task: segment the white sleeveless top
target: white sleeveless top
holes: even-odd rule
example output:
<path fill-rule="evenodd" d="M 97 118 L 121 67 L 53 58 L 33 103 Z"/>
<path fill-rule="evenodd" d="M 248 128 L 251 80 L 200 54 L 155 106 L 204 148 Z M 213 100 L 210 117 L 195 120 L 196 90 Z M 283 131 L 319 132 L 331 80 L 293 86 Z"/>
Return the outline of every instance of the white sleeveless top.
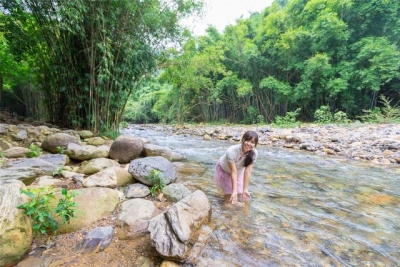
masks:
<path fill-rule="evenodd" d="M 242 171 L 246 168 L 243 166 L 246 155 L 243 153 L 242 148 L 242 143 L 235 145 L 229 147 L 226 152 L 220 159 L 220 164 L 222 169 L 227 173 L 231 173 L 228 162 L 232 162 L 236 165 L 237 173 L 243 172 Z M 253 164 L 255 163 L 258 156 L 258 151 L 254 148 L 253 150 L 255 153 Z"/>

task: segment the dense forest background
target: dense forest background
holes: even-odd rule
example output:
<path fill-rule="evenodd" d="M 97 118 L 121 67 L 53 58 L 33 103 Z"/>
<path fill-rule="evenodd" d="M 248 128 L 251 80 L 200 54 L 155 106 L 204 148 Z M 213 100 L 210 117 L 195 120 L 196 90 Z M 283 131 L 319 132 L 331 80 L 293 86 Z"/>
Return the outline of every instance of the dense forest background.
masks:
<path fill-rule="evenodd" d="M 193 37 L 179 23 L 180 19 L 202 10 L 202 2 L 179 0 L 162 1 L 148 0 L 92 1 L 74 0 L 68 1 L 2 0 L 0 11 L 0 97 L 2 107 L 8 106 L 21 114 L 47 120 L 62 126 L 91 129 L 95 131 L 118 127 L 121 119 L 137 123 L 163 122 L 172 123 L 197 122 L 264 123 L 276 122 L 285 118 L 307 121 L 320 120 L 327 114 L 343 120 L 360 118 L 366 112 L 373 113 L 400 101 L 400 2 L 388 0 L 276 0 L 261 13 L 254 13 L 247 19 L 238 19 L 236 24 L 226 27 L 222 34 L 210 26 L 205 36 Z"/>

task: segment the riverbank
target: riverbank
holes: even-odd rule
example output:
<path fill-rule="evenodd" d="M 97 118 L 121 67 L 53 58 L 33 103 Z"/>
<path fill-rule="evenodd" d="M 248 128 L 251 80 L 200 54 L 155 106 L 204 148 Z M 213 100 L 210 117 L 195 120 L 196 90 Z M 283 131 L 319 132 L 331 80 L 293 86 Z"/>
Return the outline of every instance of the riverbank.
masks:
<path fill-rule="evenodd" d="M 256 131 L 259 135 L 259 145 L 269 146 L 297 150 L 302 150 L 319 155 L 331 155 L 345 157 L 352 160 L 356 160 L 365 161 L 373 164 L 394 165 L 400 164 L 400 124 L 393 123 L 381 124 L 351 123 L 343 125 L 331 124 L 326 125 L 310 124 L 304 124 L 290 128 L 281 128 L 264 125 L 215 125 L 197 124 L 175 125 L 143 124 L 145 125 L 130 125 L 127 127 L 139 127 L 144 129 L 148 128 L 173 134 L 200 136 L 204 139 L 214 139 L 239 141 L 243 133 L 248 130 Z"/>

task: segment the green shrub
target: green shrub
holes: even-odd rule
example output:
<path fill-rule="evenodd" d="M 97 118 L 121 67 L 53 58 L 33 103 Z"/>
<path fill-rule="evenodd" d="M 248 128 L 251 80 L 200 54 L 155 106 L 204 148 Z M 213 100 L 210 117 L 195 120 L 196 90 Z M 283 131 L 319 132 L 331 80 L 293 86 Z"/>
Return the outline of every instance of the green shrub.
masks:
<path fill-rule="evenodd" d="M 114 140 L 119 136 L 119 131 L 117 130 L 113 130 L 105 129 L 107 130 L 103 130 L 100 135 L 103 137 L 104 137 Z"/>
<path fill-rule="evenodd" d="M 32 143 L 31 143 L 29 147 L 30 150 L 27 155 L 30 159 L 31 158 L 38 157 L 41 153 L 41 148 L 38 146 Z"/>
<path fill-rule="evenodd" d="M 58 154 L 65 154 L 66 150 L 64 147 L 60 147 L 60 146 L 56 148 Z"/>
<path fill-rule="evenodd" d="M 296 117 L 300 114 L 301 108 L 297 108 L 295 111 L 291 112 L 287 112 L 284 117 L 279 116 L 277 115 L 275 119 L 275 123 L 278 125 L 285 125 L 292 124 L 296 123 Z"/>
<path fill-rule="evenodd" d="M 128 127 L 129 123 L 125 121 L 121 121 L 123 122 L 120 122 L 119 128 L 122 129 L 126 129 Z"/>
<path fill-rule="evenodd" d="M 258 115 L 257 118 L 257 124 L 265 124 L 265 119 L 263 115 Z"/>
<path fill-rule="evenodd" d="M 320 108 L 315 111 L 314 116 L 315 122 L 320 123 L 331 123 L 333 119 L 332 112 L 331 114 L 329 106 L 321 106 Z"/>
<path fill-rule="evenodd" d="M 151 170 L 150 174 L 146 176 L 146 179 L 151 180 L 153 185 L 150 189 L 151 195 L 154 196 L 155 196 L 162 192 L 163 188 L 165 187 L 165 183 L 163 179 L 160 171 L 156 170 Z"/>
<path fill-rule="evenodd" d="M 400 110 L 399 103 L 396 103 L 393 107 L 391 104 L 392 99 L 387 99 L 386 97 L 382 95 L 379 102 L 383 105 L 382 108 L 375 107 L 374 109 L 370 110 L 363 110 L 364 114 L 357 117 L 359 118 L 364 122 L 372 122 L 376 123 L 389 122 L 399 122 L 400 120 Z"/>
<path fill-rule="evenodd" d="M 52 208 L 50 201 L 51 199 L 55 199 L 54 191 L 54 187 L 43 187 L 39 188 L 35 188 L 21 189 L 21 194 L 27 195 L 30 199 L 29 201 L 16 207 L 25 211 L 24 214 L 30 217 L 32 221 L 32 229 L 35 235 L 42 234 L 46 235 L 49 232 L 55 233 L 59 228 L 58 222 L 54 220 L 52 213 L 54 212 L 61 217 L 63 224 L 70 222 L 70 218 L 75 216 L 74 215 L 76 204 L 74 200 L 76 193 L 69 194 L 65 188 L 62 189 L 63 198 L 60 199 L 56 209 Z"/>
<path fill-rule="evenodd" d="M 0 151 L 0 166 L 1 166 L 8 160 L 4 157 L 4 153 Z"/>
<path fill-rule="evenodd" d="M 351 121 L 347 118 L 347 114 L 346 113 L 342 111 L 340 111 L 336 112 L 333 116 L 333 121 L 336 123 L 348 123 Z"/>

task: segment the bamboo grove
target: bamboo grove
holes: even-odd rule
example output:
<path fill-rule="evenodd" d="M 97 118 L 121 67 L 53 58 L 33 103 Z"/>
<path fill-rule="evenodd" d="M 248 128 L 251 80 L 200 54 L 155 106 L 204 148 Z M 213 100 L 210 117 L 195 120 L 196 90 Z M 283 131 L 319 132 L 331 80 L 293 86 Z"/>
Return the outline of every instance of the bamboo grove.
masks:
<path fill-rule="evenodd" d="M 49 121 L 64 127 L 91 129 L 96 132 L 105 129 L 116 129 L 127 101 L 139 82 L 155 69 L 156 59 L 160 57 L 165 46 L 182 36 L 182 29 L 179 25 L 180 19 L 201 9 L 202 2 L 194 0 L 134 0 L 100 1 L 71 0 L 67 1 L 55 0 L 2 0 L 0 5 L 1 17 L 0 24 L 2 35 L 2 49 L 7 49 L 14 55 L 13 60 L 19 63 L 30 62 L 29 66 L 36 69 L 24 69 L 24 72 L 33 72 L 37 79 L 25 79 L 26 82 L 35 83 L 38 92 L 43 95 Z"/>
<path fill-rule="evenodd" d="M 391 0 L 276 0 L 261 13 L 253 13 L 248 19 L 238 19 L 234 25 L 230 25 L 221 33 L 211 26 L 204 36 L 190 36 L 179 22 L 182 18 L 201 11 L 202 0 L 120 0 L 116 1 L 54 0 L 0 0 L 0 102 L 3 106 L 12 102 L 23 104 L 26 114 L 43 118 L 61 126 L 99 131 L 117 128 L 121 118 L 133 122 L 222 122 L 245 123 L 272 122 L 281 116 L 298 112 L 300 121 L 313 121 L 315 112 L 323 108 L 335 112 L 343 112 L 350 118 L 355 119 L 365 111 L 379 108 L 381 96 L 397 104 L 400 98 L 400 2 Z"/>
<path fill-rule="evenodd" d="M 333 112 L 342 112 L 354 120 L 366 110 L 373 110 L 381 105 L 379 99 L 383 96 L 394 104 L 400 100 L 400 2 L 387 0 L 362 1 L 358 0 L 277 0 L 260 14 L 255 12 L 247 19 L 239 19 L 236 23 L 225 28 L 224 32 L 220 33 L 213 27 L 208 28 L 206 35 L 189 39 L 181 50 L 171 51 L 170 61 L 159 66 L 160 70 L 153 80 L 142 85 L 128 104 L 124 118 L 137 122 L 163 121 L 168 122 L 222 122 L 245 123 L 272 122 L 279 116 L 283 116 L 289 112 L 299 111 L 299 121 L 313 121 L 315 112 L 322 107 Z"/>

